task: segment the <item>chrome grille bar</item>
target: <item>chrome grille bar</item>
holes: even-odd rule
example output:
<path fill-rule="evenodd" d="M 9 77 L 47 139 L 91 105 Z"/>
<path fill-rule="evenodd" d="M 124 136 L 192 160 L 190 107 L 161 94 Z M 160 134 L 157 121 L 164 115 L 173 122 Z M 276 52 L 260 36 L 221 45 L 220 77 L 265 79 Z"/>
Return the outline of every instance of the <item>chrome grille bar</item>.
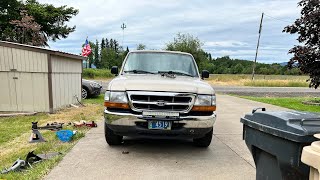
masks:
<path fill-rule="evenodd" d="M 129 104 L 132 110 L 137 112 L 148 111 L 167 111 L 183 113 L 188 113 L 191 109 L 194 103 L 196 94 L 190 93 L 184 93 L 162 92 L 158 92 L 138 91 L 127 91 L 129 102 Z"/>

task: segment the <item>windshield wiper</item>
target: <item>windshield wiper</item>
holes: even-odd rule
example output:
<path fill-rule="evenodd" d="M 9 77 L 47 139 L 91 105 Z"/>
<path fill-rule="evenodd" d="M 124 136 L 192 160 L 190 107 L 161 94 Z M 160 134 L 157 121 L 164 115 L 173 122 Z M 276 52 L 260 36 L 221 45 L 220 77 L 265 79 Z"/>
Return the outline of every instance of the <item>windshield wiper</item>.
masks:
<path fill-rule="evenodd" d="M 172 74 L 186 76 L 193 77 L 195 76 L 186 73 L 175 71 L 159 71 L 157 72 L 163 75 L 166 74 Z"/>
<path fill-rule="evenodd" d="M 154 73 L 149 71 L 139 70 L 130 70 L 128 71 L 124 71 L 125 73 L 129 73 L 142 74 L 156 74 Z"/>

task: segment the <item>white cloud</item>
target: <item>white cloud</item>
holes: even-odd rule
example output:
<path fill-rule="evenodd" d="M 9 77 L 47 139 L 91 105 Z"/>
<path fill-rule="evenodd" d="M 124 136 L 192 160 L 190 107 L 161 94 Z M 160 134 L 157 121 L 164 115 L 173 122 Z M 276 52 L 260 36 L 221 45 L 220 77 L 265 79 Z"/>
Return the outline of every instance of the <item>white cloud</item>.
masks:
<path fill-rule="evenodd" d="M 252 59 L 254 56 L 258 29 L 261 13 L 264 12 L 271 16 L 291 22 L 300 15 L 296 0 L 226 0 L 222 1 L 218 0 L 200 0 L 196 1 L 180 0 L 106 0 L 37 0 L 43 3 L 51 3 L 57 6 L 62 5 L 67 5 L 79 9 L 80 13 L 67 24 L 77 26 L 77 30 L 66 39 L 55 42 L 50 42 L 51 48 L 78 53 L 81 51 L 81 46 L 87 36 L 92 40 L 104 38 L 111 38 L 116 39 L 122 42 L 122 31 L 120 27 L 123 21 L 128 25 L 125 30 L 124 45 L 130 48 L 135 48 L 137 44 L 142 43 L 151 49 L 162 49 L 167 42 L 171 41 L 177 32 L 188 33 L 198 37 L 204 44 L 204 48 L 214 55 L 229 55 L 233 57 L 241 57 L 244 59 Z M 282 30 L 288 23 L 270 18 L 266 16 L 263 26 L 263 32 L 261 40 L 261 51 L 260 56 L 265 61 L 285 61 L 289 59 L 287 52 L 296 42 L 294 36 L 287 34 L 283 34 Z"/>
<path fill-rule="evenodd" d="M 206 48 L 213 47 L 243 47 L 248 45 L 247 43 L 238 41 L 230 40 L 226 40 L 228 41 L 208 41 L 204 43 L 204 47 L 208 47 Z"/>

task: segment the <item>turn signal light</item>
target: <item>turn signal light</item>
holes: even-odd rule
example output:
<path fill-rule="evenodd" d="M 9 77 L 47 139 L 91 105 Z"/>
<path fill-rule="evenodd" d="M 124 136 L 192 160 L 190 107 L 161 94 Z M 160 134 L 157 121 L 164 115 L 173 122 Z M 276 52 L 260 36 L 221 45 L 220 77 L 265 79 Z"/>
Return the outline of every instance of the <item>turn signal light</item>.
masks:
<path fill-rule="evenodd" d="M 104 106 L 108 108 L 114 108 L 125 109 L 129 109 L 129 105 L 126 103 L 118 103 L 108 102 L 104 102 Z"/>
<path fill-rule="evenodd" d="M 192 110 L 190 111 L 196 111 L 209 112 L 210 111 L 211 112 L 216 110 L 216 106 L 193 106 Z"/>

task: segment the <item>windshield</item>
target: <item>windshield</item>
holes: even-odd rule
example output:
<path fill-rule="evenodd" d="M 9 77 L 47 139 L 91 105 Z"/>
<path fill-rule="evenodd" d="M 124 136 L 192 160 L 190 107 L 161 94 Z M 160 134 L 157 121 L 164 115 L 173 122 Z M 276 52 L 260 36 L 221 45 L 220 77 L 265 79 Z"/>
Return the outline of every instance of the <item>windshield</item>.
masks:
<path fill-rule="evenodd" d="M 183 76 L 183 75 L 195 77 L 198 77 L 198 74 L 195 63 L 192 56 L 184 54 L 165 53 L 149 52 L 143 53 L 131 53 L 129 54 L 123 69 L 123 72 L 128 73 L 137 73 L 137 72 L 145 74 L 153 74 L 169 72 L 174 74 Z"/>

